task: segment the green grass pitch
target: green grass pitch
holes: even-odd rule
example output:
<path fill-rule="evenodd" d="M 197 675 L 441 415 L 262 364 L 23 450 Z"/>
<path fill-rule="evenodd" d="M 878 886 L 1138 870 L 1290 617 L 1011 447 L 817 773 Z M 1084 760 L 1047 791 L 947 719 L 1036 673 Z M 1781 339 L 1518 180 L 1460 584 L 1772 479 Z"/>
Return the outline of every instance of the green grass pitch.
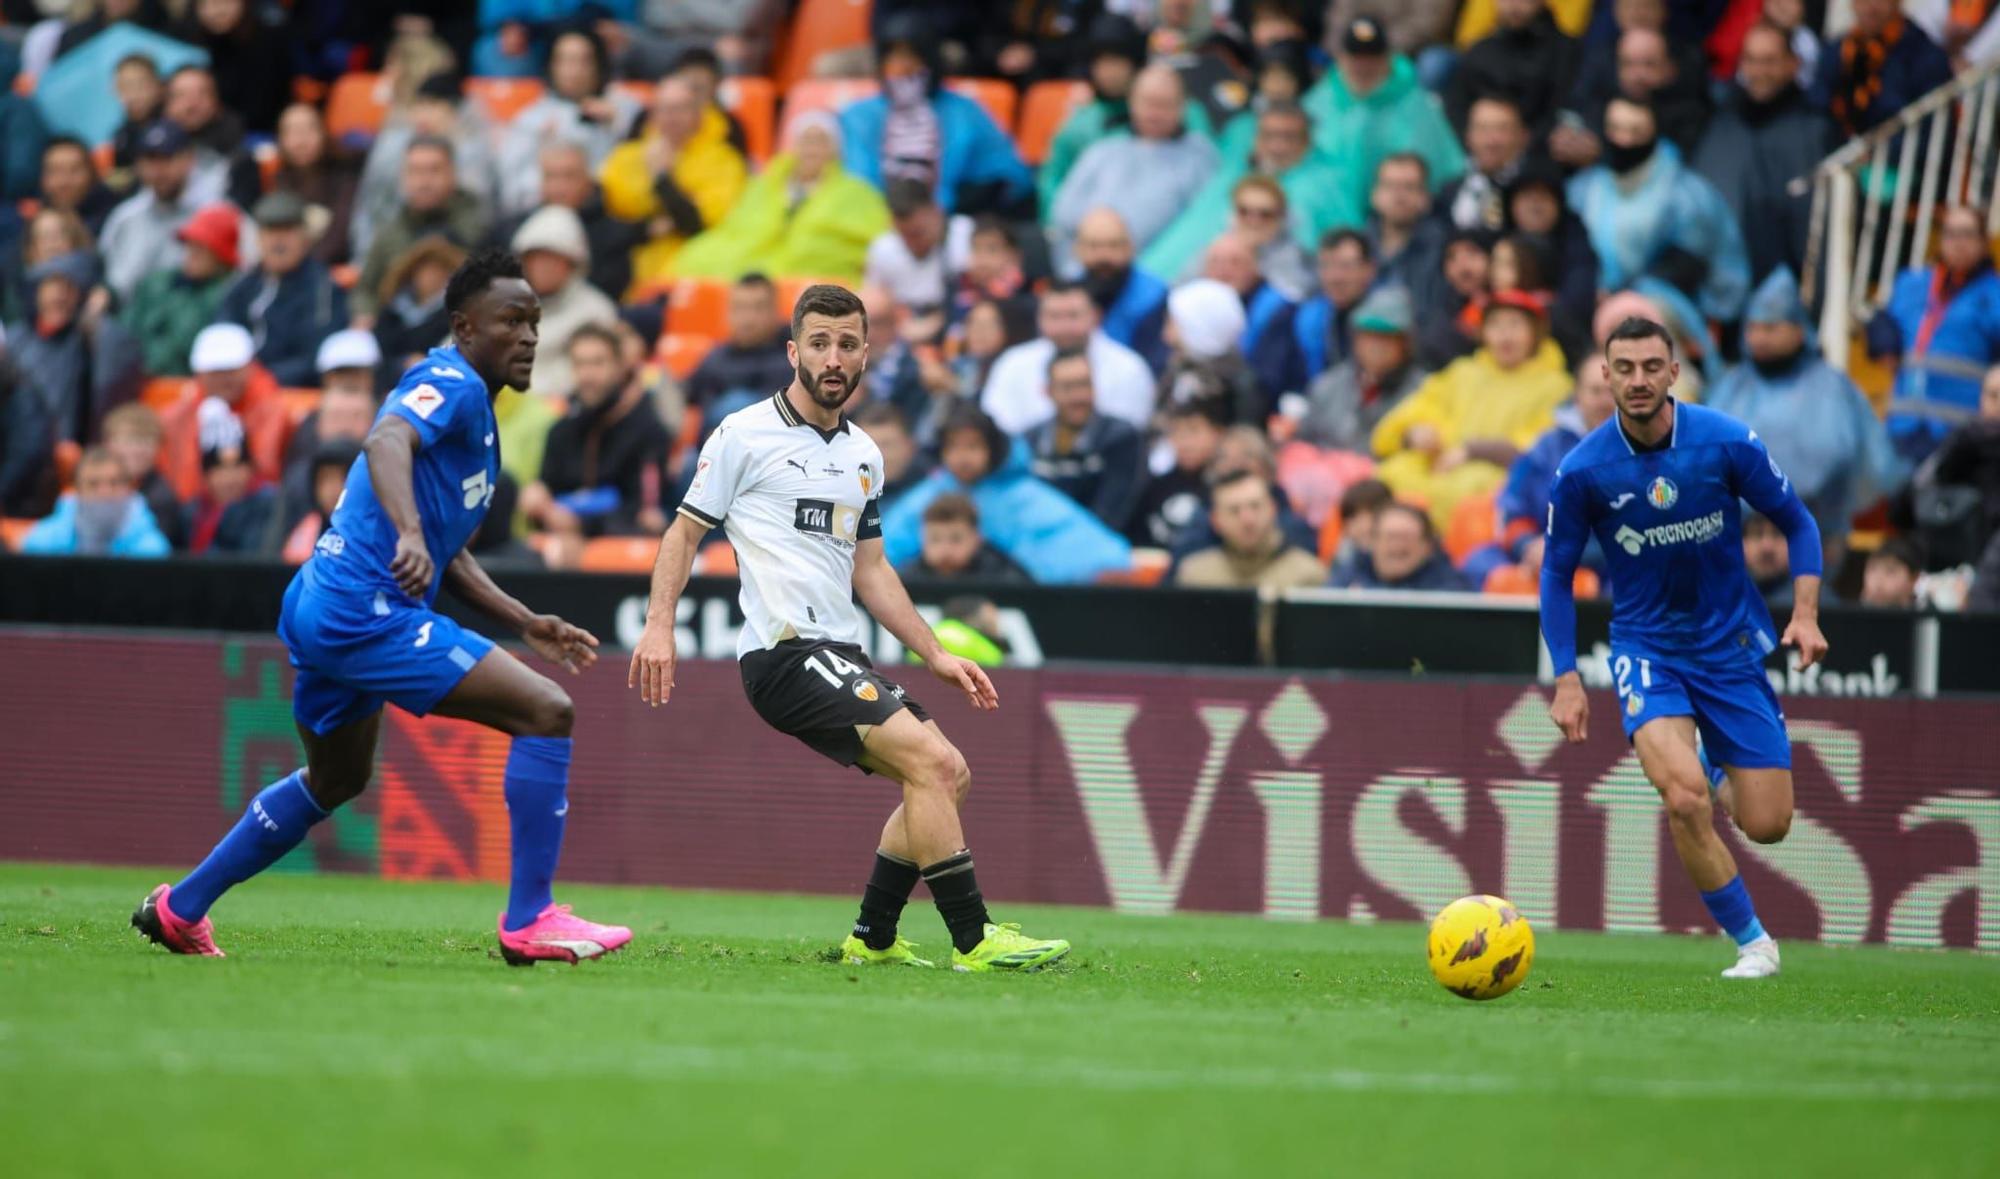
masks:
<path fill-rule="evenodd" d="M 175 958 L 138 940 L 126 916 L 160 872 L 0 864 L 0 1125 L 11 1175 L 495 1176 L 512 1174 L 1101 1176 L 2000 1175 L 2000 963 L 1989 956 L 1786 945 L 1786 975 L 1770 983 L 1727 983 L 1714 976 L 1730 957 L 1722 940 L 1542 932 L 1532 976 L 1518 993 L 1486 1005 L 1457 1000 L 1430 981 L 1414 925 L 1279 924 L 1241 917 L 1128 918 L 1091 910 L 1005 908 L 1000 915 L 1076 942 L 1067 968 L 1025 978 L 844 968 L 827 957 L 852 914 L 849 900 L 573 887 L 560 894 L 589 916 L 633 925 L 634 946 L 607 962 L 510 970 L 492 953 L 497 888 L 280 875 L 244 886 L 216 911 L 227 962 Z M 935 912 L 919 901 L 904 929 L 934 949 L 944 942 Z"/>

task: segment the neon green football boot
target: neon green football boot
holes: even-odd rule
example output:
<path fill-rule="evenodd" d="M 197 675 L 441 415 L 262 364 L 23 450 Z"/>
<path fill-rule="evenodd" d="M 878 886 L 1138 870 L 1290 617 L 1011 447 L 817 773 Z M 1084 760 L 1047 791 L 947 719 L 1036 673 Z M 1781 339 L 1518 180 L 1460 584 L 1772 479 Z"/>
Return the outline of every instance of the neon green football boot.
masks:
<path fill-rule="evenodd" d="M 997 970 L 1029 972 L 1041 969 L 1068 954 L 1071 948 L 1070 943 L 1062 939 L 1036 939 L 1023 934 L 1017 923 L 988 924 L 984 925 L 984 939 L 969 952 L 953 952 L 952 969 L 961 972 L 980 972 Z"/>
<path fill-rule="evenodd" d="M 869 947 L 859 936 L 850 933 L 839 948 L 841 963 L 855 965 L 897 965 L 930 968 L 935 964 L 931 961 L 915 954 L 916 944 L 899 935 L 891 946 L 880 950 Z"/>

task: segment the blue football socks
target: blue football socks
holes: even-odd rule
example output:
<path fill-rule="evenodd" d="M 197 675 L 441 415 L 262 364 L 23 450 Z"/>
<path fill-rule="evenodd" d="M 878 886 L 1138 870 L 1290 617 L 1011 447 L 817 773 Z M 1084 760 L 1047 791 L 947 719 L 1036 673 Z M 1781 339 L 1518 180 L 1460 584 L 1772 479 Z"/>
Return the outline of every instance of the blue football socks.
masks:
<path fill-rule="evenodd" d="M 512 832 L 512 878 L 504 924 L 507 931 L 517 930 L 532 922 L 552 901 L 552 885 L 558 863 L 568 807 L 566 791 L 573 741 L 567 737 L 520 736 L 513 738 L 505 770 L 504 791 Z"/>
<path fill-rule="evenodd" d="M 309 829 L 327 816 L 307 790 L 302 769 L 269 785 L 252 799 L 242 818 L 194 871 L 171 889 L 170 904 L 174 915 L 190 922 L 200 920 L 225 891 L 270 867 L 304 839 Z"/>
<path fill-rule="evenodd" d="M 1740 946 L 1767 935 L 1755 913 L 1752 901 L 1739 874 L 1719 889 L 1701 892 L 1701 897 L 1711 916 Z"/>

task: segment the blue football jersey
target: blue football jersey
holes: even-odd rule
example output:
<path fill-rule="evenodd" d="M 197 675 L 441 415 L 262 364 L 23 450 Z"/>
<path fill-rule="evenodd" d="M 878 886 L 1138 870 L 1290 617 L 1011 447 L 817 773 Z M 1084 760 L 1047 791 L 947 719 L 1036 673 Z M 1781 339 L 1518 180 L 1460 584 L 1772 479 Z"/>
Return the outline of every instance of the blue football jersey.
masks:
<path fill-rule="evenodd" d="M 401 417 L 415 429 L 422 443 L 412 466 L 413 493 L 425 541 L 436 571 L 422 601 L 428 606 L 434 601 L 444 570 L 480 527 L 501 473 L 497 426 L 486 384 L 454 346 L 435 349 L 405 373 L 379 413 Z M 398 534 L 375 495 L 365 453 L 352 467 L 330 523 L 301 575 L 307 587 L 398 590 L 390 569 Z"/>
<path fill-rule="evenodd" d="M 1674 655 L 1690 662 L 1741 663 L 1746 647 L 1763 656 L 1776 646 L 1770 615 L 1746 568 L 1741 543 L 1741 501 L 1784 525 L 1805 515 L 1804 506 L 1756 433 L 1725 414 L 1678 402 L 1669 443 L 1656 450 L 1636 450 L 1614 417 L 1582 440 L 1561 462 L 1551 492 L 1544 561 L 1551 578 L 1566 583 L 1591 533 L 1606 556 L 1612 603 L 1611 642 Z M 1817 572 L 1817 536 L 1812 537 L 1811 568 L 1795 542 L 1795 574 Z M 1559 662 L 1556 629 L 1544 608 L 1544 627 Z"/>

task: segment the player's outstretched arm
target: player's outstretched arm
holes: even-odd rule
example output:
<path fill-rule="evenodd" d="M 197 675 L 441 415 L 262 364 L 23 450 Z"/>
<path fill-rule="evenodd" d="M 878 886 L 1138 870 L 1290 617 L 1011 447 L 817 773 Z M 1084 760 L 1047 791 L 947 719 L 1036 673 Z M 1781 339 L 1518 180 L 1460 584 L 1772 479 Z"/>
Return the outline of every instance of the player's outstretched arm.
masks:
<path fill-rule="evenodd" d="M 363 447 L 369 462 L 371 484 L 375 496 L 399 536 L 390 567 L 391 574 L 407 595 L 421 599 L 429 589 L 436 567 L 425 543 L 413 489 L 412 474 L 415 455 L 424 445 L 418 431 L 407 420 L 390 412 L 377 419 Z"/>
<path fill-rule="evenodd" d="M 450 593 L 521 637 L 541 657 L 578 675 L 596 661 L 597 638 L 587 631 L 553 615 L 537 614 L 496 584 L 468 550 L 462 550 L 446 568 L 444 578 Z"/>
<path fill-rule="evenodd" d="M 628 687 L 637 687 L 643 702 L 655 707 L 666 703 L 671 695 L 677 658 L 675 647 L 675 617 L 677 604 L 689 578 L 697 549 L 710 526 L 684 513 L 677 514 L 662 539 L 652 577 L 646 624 L 628 669 Z"/>
<path fill-rule="evenodd" d="M 887 560 L 884 542 L 878 536 L 857 542 L 853 580 L 854 590 L 865 609 L 909 649 L 916 653 L 939 679 L 962 689 L 973 707 L 987 711 L 998 707 L 997 693 L 985 671 L 973 662 L 944 651 L 930 627 L 916 609 L 899 576 Z"/>

